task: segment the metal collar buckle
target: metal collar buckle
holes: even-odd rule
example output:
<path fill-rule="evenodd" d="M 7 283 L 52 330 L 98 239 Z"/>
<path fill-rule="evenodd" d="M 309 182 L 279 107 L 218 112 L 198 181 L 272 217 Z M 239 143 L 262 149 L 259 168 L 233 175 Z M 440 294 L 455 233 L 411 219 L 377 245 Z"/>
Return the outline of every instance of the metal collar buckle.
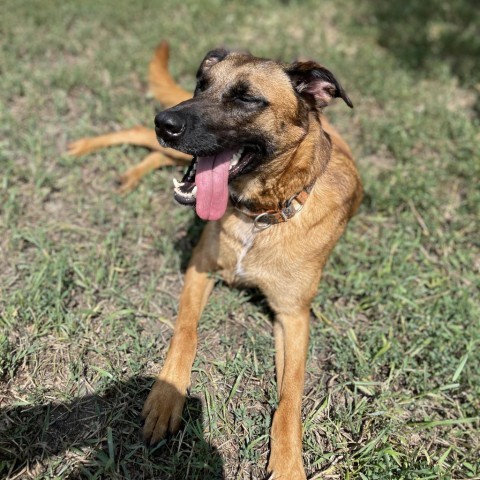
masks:
<path fill-rule="evenodd" d="M 304 205 L 297 201 L 298 205 L 298 208 L 293 208 L 292 203 L 296 198 L 299 194 L 295 194 L 287 200 L 283 209 L 279 211 L 273 212 L 264 212 L 258 215 L 254 219 L 254 226 L 259 230 L 264 230 L 275 224 L 282 223 L 286 222 L 299 212 L 301 211 Z"/>
<path fill-rule="evenodd" d="M 275 215 L 269 212 L 263 212 L 255 217 L 253 221 L 254 225 L 255 228 L 259 230 L 264 230 L 277 223 L 279 222 L 276 220 Z"/>

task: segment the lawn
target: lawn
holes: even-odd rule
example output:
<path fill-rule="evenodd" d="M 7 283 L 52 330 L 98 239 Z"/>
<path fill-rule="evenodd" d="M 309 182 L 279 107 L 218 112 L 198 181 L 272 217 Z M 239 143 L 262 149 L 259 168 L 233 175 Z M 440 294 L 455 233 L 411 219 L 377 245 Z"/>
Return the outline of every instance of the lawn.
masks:
<path fill-rule="evenodd" d="M 271 315 L 259 291 L 227 289 L 219 280 L 199 326 L 199 346 L 183 430 L 151 451 L 141 443 L 139 411 L 164 358 L 175 318 L 184 267 L 202 226 L 192 211 L 173 202 L 171 178 L 182 174 L 172 168 L 153 172 L 128 196 L 117 193 L 117 176 L 146 156 L 145 149 L 119 146 L 78 159 L 66 155 L 67 144 L 75 139 L 141 124 L 151 127 L 157 103 L 147 93 L 147 64 L 157 43 L 163 38 L 170 40 L 172 73 L 185 88 L 193 89 L 195 70 L 206 51 L 220 45 L 248 49 L 257 55 L 289 60 L 299 56 L 315 58 L 334 71 L 354 102 L 354 111 L 339 102 L 327 112 L 352 147 L 367 191 L 363 205 L 329 260 L 312 311 L 312 324 L 303 409 L 305 462 L 308 479 L 480 479 L 480 71 L 480 11 L 473 0 L 314 1 L 260 0 L 231 2 L 218 0 L 102 1 L 3 0 L 0 27 L 0 477 L 7 479 L 262 479 L 268 456 L 269 428 L 276 403 Z"/>

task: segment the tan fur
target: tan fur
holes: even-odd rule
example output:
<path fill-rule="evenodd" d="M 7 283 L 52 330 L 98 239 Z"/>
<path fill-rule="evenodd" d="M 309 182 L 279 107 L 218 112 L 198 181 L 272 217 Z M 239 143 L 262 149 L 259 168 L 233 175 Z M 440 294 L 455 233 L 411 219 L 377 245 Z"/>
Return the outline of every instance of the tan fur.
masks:
<path fill-rule="evenodd" d="M 178 317 L 164 366 L 146 402 L 142 413 L 145 419 L 144 435 L 152 444 L 179 428 L 181 416 L 197 346 L 197 325 L 213 286 L 209 273 L 219 272 L 227 283 L 256 286 L 262 290 L 275 314 L 274 330 L 276 354 L 275 361 L 280 402 L 272 423 L 271 436 L 271 453 L 267 469 L 275 479 L 302 480 L 306 478 L 302 460 L 302 437 L 301 408 L 309 333 L 310 305 L 316 293 L 325 262 L 362 199 L 362 186 L 349 147 L 323 116 L 320 122 L 310 122 L 310 128 L 303 137 L 296 128 L 281 132 L 282 125 L 277 119 L 294 113 L 287 89 L 292 90 L 279 76 L 274 86 L 264 83 L 275 74 L 273 70 L 253 75 L 259 90 L 274 91 L 282 112 L 275 118 L 259 118 L 259 122 L 267 123 L 274 133 L 283 136 L 286 147 L 283 155 L 258 172 L 239 176 L 230 186 L 238 196 L 248 198 L 264 209 L 271 208 L 314 181 L 313 189 L 302 211 L 286 222 L 261 231 L 255 229 L 252 219 L 229 206 L 225 215 L 218 221 L 207 223 L 188 267 L 180 300 Z M 150 82 L 160 102 L 171 105 L 186 98 L 185 92 L 174 84 L 166 67 L 168 51 L 163 43 L 157 51 L 150 67 Z M 224 63 L 218 72 L 225 70 L 225 76 L 240 74 L 243 67 L 233 61 Z M 172 159 L 177 154 L 168 153 Z"/>
<path fill-rule="evenodd" d="M 149 65 L 149 88 L 151 92 L 162 104 L 166 109 L 192 97 L 191 92 L 188 92 L 179 86 L 171 76 L 168 69 L 169 51 L 169 47 L 167 41 L 162 41 L 157 47 L 153 57 Z"/>

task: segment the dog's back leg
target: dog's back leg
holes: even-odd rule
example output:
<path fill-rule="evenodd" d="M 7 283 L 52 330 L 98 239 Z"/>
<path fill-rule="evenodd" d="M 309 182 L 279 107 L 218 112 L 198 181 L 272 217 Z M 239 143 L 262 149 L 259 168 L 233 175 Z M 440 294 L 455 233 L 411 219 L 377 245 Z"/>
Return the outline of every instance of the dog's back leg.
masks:
<path fill-rule="evenodd" d="M 150 154 L 140 163 L 130 168 L 119 177 L 120 187 L 120 192 L 125 193 L 134 189 L 143 176 L 154 170 L 163 166 L 175 166 L 173 165 L 186 166 L 191 159 L 191 156 L 178 151 L 160 146 L 156 138 L 155 131 L 142 126 L 138 126 L 130 129 L 111 133 L 95 137 L 83 138 L 72 143 L 68 147 L 68 154 L 75 156 L 79 156 L 93 152 L 99 149 L 115 145 L 128 144 L 150 148 L 155 151 Z"/>
<path fill-rule="evenodd" d="M 183 160 L 187 157 L 183 154 L 170 149 L 165 149 L 158 144 L 154 130 L 139 125 L 130 129 L 120 131 L 94 137 L 88 137 L 80 139 L 68 145 L 68 154 L 75 156 L 81 156 L 106 147 L 122 144 L 128 144 L 145 147 L 155 150 L 161 151 L 175 159 Z M 191 98 L 192 94 L 180 87 L 174 80 L 168 70 L 169 47 L 167 42 L 164 41 L 159 44 L 149 65 L 149 87 L 156 99 L 165 107 L 169 107 Z"/>
<path fill-rule="evenodd" d="M 185 165 L 191 158 L 192 156 L 170 148 L 163 147 L 159 144 L 154 130 L 141 126 L 137 126 L 129 129 L 94 137 L 88 137 L 80 139 L 68 145 L 68 154 L 75 156 L 81 156 L 110 146 L 126 144 L 145 147 L 155 151 L 158 151 L 176 161 L 180 165 Z"/>
<path fill-rule="evenodd" d="M 140 163 L 130 168 L 119 177 L 119 181 L 120 185 L 119 189 L 120 193 L 128 193 L 136 187 L 142 178 L 150 172 L 164 166 L 187 165 L 190 158 L 186 159 L 175 159 L 166 155 L 161 152 L 152 152 Z"/>
<path fill-rule="evenodd" d="M 133 189 L 144 175 L 155 169 L 169 165 L 187 165 L 192 157 L 172 149 L 167 149 L 160 146 L 156 138 L 154 130 L 141 126 L 137 126 L 133 128 L 99 136 L 82 138 L 68 145 L 68 154 L 75 156 L 81 156 L 109 146 L 124 144 L 146 147 L 156 152 L 149 155 L 139 164 L 129 169 L 120 176 L 120 192 L 125 193 Z M 192 94 L 181 88 L 172 78 L 168 69 L 169 47 L 167 42 L 163 41 L 156 49 L 153 57 L 149 65 L 149 81 L 150 89 L 157 100 L 161 102 L 166 108 L 177 104 L 192 97 Z"/>
<path fill-rule="evenodd" d="M 142 126 L 137 126 L 132 128 L 98 136 L 82 138 L 68 145 L 68 154 L 75 156 L 81 156 L 109 146 L 125 144 L 129 144 L 137 146 L 141 146 L 160 151 L 167 150 L 160 146 L 156 138 L 155 131 Z M 173 149 L 171 152 L 175 152 Z"/>

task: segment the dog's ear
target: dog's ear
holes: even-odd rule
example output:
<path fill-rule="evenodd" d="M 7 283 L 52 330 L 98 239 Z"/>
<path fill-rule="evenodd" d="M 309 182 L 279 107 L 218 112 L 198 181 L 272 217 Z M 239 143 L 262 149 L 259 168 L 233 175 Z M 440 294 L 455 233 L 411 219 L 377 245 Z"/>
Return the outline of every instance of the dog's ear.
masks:
<path fill-rule="evenodd" d="M 301 95 L 307 98 L 308 101 L 313 101 L 318 108 L 322 108 L 328 105 L 332 99 L 338 97 L 342 98 L 349 107 L 353 109 L 353 104 L 343 88 L 333 74 L 329 70 L 313 61 L 306 61 L 304 62 L 295 62 L 287 66 L 285 71 L 290 78 L 294 89 Z"/>
<path fill-rule="evenodd" d="M 201 76 L 201 74 L 207 71 L 214 65 L 218 63 L 224 59 L 229 53 L 229 51 L 223 48 L 218 48 L 208 52 L 202 61 L 196 75 L 197 79 Z"/>

